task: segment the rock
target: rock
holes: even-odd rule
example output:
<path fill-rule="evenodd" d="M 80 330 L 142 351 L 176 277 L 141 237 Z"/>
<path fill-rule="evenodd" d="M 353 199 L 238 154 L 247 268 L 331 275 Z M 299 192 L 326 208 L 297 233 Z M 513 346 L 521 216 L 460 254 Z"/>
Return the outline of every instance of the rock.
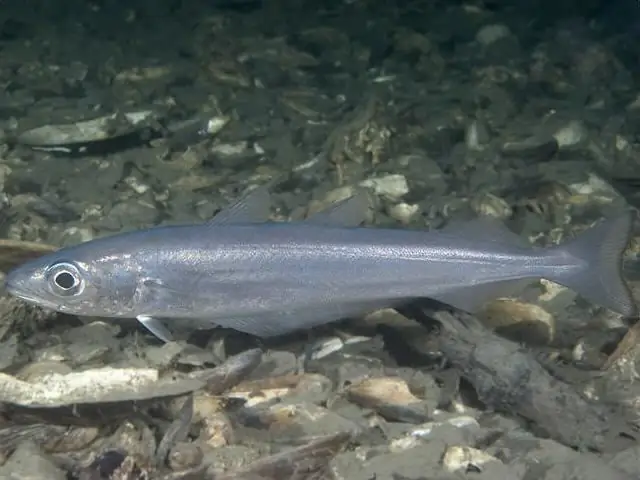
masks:
<path fill-rule="evenodd" d="M 500 24 L 493 24 L 491 25 L 487 25 L 483 27 L 477 32 L 476 37 L 476 41 L 477 41 L 484 46 L 488 46 L 503 38 L 511 36 L 512 34 L 510 30 L 507 26 Z"/>
<path fill-rule="evenodd" d="M 361 186 L 372 189 L 376 195 L 385 197 L 391 200 L 398 200 L 409 192 L 409 188 L 408 183 L 404 175 L 396 174 L 390 174 L 385 176 L 368 179 L 360 183 Z"/>
<path fill-rule="evenodd" d="M 7 480 L 66 480 L 66 474 L 59 469 L 55 464 L 44 455 L 36 445 L 31 442 L 22 442 L 4 465 L 0 467 L 0 478 Z"/>

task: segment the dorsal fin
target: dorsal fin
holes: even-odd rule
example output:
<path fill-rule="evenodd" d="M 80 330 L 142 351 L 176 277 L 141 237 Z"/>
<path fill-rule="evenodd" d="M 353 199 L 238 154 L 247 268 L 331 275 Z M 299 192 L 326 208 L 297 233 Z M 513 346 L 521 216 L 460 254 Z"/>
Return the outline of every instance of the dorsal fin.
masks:
<path fill-rule="evenodd" d="M 368 193 L 364 190 L 359 190 L 352 196 L 341 201 L 336 202 L 325 209 L 305 219 L 304 222 L 316 225 L 354 227 L 362 224 L 365 220 L 370 207 Z"/>
<path fill-rule="evenodd" d="M 254 189 L 221 210 L 206 224 L 211 225 L 218 225 L 232 223 L 262 223 L 268 221 L 271 210 L 271 200 L 269 192 L 269 184 Z"/>
<path fill-rule="evenodd" d="M 509 229 L 506 225 L 496 219 L 484 216 L 467 221 L 453 221 L 439 231 L 441 232 L 471 239 L 483 241 L 489 241 L 512 245 L 522 247 L 531 247 L 532 245 L 523 238 Z"/>

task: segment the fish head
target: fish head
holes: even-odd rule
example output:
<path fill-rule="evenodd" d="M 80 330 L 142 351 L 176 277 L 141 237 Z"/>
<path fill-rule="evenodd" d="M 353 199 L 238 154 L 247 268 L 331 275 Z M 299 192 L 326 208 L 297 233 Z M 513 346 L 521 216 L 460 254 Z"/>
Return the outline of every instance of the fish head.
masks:
<path fill-rule="evenodd" d="M 135 316 L 135 305 L 136 287 L 140 270 L 132 256 L 121 252 L 115 254 L 109 250 L 101 251 L 91 242 L 64 249 L 28 262 L 9 272 L 5 279 L 5 286 L 8 293 L 29 303 L 67 314 L 86 316 L 123 317 Z"/>

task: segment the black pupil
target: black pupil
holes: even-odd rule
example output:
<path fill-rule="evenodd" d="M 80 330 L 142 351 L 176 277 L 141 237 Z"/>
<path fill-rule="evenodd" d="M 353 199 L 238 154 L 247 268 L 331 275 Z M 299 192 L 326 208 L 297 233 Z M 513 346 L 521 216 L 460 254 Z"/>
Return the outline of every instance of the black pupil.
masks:
<path fill-rule="evenodd" d="M 56 285 L 63 289 L 68 289 L 72 288 L 75 284 L 75 277 L 71 273 L 67 272 L 59 272 L 55 277 L 55 281 Z"/>

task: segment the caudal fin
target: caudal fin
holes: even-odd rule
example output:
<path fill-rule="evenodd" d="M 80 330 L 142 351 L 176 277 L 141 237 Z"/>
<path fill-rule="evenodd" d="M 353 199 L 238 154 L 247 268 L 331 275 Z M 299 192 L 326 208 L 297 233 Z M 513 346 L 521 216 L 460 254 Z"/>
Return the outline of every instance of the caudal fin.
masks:
<path fill-rule="evenodd" d="M 574 239 L 558 246 L 565 254 L 584 262 L 586 268 L 580 269 L 570 269 L 554 278 L 549 278 L 572 289 L 590 301 L 629 317 L 637 315 L 637 306 L 628 287 L 622 277 L 622 257 L 631 235 L 635 213 L 628 212 L 621 215 L 607 219 Z"/>

